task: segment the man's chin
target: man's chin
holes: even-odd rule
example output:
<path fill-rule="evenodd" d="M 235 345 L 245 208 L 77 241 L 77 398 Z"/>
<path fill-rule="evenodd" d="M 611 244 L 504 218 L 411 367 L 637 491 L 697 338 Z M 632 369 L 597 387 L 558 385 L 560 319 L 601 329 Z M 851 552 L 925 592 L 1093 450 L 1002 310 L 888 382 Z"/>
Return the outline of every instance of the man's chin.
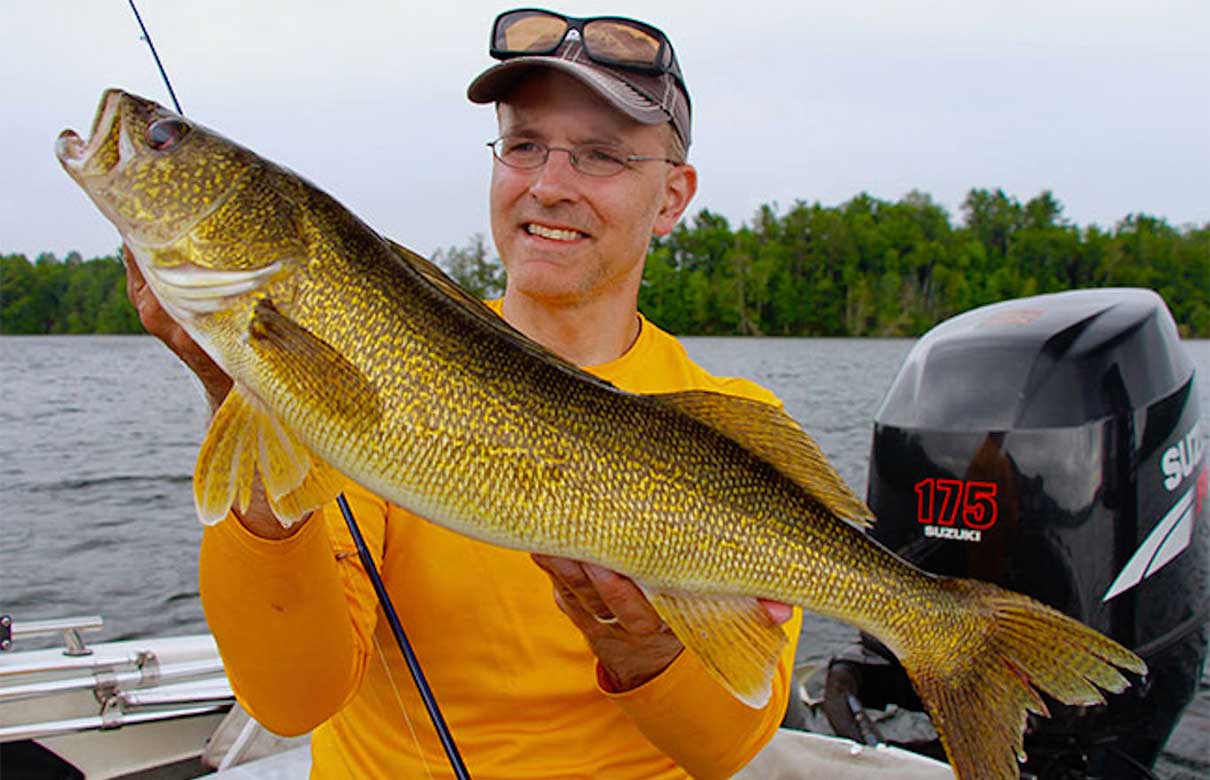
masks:
<path fill-rule="evenodd" d="M 569 268 L 562 264 L 541 260 L 535 260 L 524 263 L 522 267 L 508 270 L 508 288 L 510 293 L 516 293 L 537 300 L 549 301 L 553 303 L 563 303 L 577 300 L 583 297 L 590 288 L 589 283 L 577 269 Z"/>
<path fill-rule="evenodd" d="M 572 280 L 543 278 L 519 280 L 515 283 L 510 279 L 507 292 L 508 296 L 522 297 L 541 304 L 553 306 L 565 306 L 579 303 L 590 296 L 586 285 L 573 283 Z"/>

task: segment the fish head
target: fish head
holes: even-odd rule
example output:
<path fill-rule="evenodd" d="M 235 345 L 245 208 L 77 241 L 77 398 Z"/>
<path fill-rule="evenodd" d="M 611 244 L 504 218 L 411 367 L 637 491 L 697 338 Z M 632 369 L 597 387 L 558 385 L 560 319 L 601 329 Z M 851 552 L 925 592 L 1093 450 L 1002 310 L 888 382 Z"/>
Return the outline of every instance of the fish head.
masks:
<path fill-rule="evenodd" d="M 197 338 L 202 334 L 192 327 L 201 316 L 236 309 L 248 310 L 271 284 L 281 283 L 306 262 L 297 193 L 281 192 L 285 171 L 231 140 L 148 99 L 110 88 L 102 95 L 88 140 L 69 129 L 59 135 L 55 150 L 61 165 L 119 231 L 153 292 L 171 316 Z"/>
<path fill-rule="evenodd" d="M 103 94 L 94 119 L 90 139 L 82 139 L 74 130 L 64 130 L 58 137 L 55 154 L 68 174 L 73 178 L 129 242 L 158 248 L 179 240 L 217 209 L 237 184 L 262 162 L 254 153 L 156 103 L 117 89 L 109 89 Z"/>

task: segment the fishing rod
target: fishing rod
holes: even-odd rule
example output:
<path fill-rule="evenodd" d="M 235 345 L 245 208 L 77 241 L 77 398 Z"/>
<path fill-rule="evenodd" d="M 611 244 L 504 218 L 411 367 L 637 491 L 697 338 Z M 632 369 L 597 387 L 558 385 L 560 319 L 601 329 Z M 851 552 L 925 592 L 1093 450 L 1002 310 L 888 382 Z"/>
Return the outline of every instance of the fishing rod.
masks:
<path fill-rule="evenodd" d="M 173 89 L 156 49 L 133 0 L 129 0 L 130 7 L 142 32 L 142 38 L 147 44 L 169 93 L 177 113 L 183 116 L 184 113 Z"/>
<path fill-rule="evenodd" d="M 457 780 L 470 780 L 470 776 L 412 647 L 408 639 L 356 520 L 344 494 L 337 496 L 337 502 L 355 545 L 360 559 L 373 587 L 431 721 L 438 735 Z M 142 32 L 142 40 L 146 41 L 178 114 L 184 115 L 183 111 L 149 34 L 133 0 L 128 1 Z"/>

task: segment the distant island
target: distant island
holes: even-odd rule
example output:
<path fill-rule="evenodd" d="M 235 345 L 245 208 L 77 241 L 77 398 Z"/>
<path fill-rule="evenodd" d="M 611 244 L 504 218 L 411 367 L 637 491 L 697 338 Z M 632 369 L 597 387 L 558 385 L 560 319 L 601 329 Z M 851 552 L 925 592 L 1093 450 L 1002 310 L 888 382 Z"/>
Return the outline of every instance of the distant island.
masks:
<path fill-rule="evenodd" d="M 725 218 L 704 209 L 652 244 L 640 296 L 640 308 L 650 320 L 679 335 L 849 336 L 913 337 L 955 314 L 990 302 L 1068 289 L 1119 286 L 1153 288 L 1166 300 L 1184 338 L 1210 338 L 1210 223 L 1174 227 L 1161 218 L 1142 214 L 1128 214 L 1111 229 L 1075 226 L 1063 217 L 1061 203 L 1047 190 L 1023 204 L 1002 190 L 972 189 L 964 200 L 960 225 L 927 194 L 913 191 L 894 203 L 862 194 L 834 208 L 800 200 L 783 213 L 773 204 L 762 205 L 750 223 L 733 229 Z M 143 333 L 136 312 L 126 299 L 124 271 L 116 254 L 86 260 L 74 251 L 61 259 L 44 252 L 32 262 L 22 254 L 0 255 L 0 334 Z M 499 259 L 490 255 L 482 234 L 461 245 L 438 250 L 433 259 L 473 294 L 488 297 L 500 294 L 504 279 Z"/>

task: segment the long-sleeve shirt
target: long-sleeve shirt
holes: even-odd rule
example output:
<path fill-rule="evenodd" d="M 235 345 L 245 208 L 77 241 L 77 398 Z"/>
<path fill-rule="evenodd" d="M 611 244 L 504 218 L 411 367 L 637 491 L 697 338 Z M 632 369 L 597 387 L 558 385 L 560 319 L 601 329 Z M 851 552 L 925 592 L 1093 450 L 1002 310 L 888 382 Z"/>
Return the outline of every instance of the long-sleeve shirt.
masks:
<path fill-rule="evenodd" d="M 796 610 L 784 629 L 790 640 L 781 658 L 769 703 L 761 710 L 746 707 L 714 680 L 692 652 L 685 650 L 662 673 L 634 689 L 615 693 L 604 687 L 600 668 L 584 637 L 554 604 L 551 582 L 526 553 L 485 544 L 434 525 L 349 483 L 346 495 L 471 775 L 478 780 L 599 778 L 658 780 L 728 777 L 749 761 L 777 729 L 786 705 L 801 614 Z M 295 734 L 312 729 L 312 778 L 444 778 L 453 776 L 337 507 L 325 506 L 296 535 L 281 541 L 252 536 L 233 516 L 205 530 L 201 556 L 201 599 L 238 700 L 259 721 L 278 733 Z M 714 377 L 692 362 L 676 339 L 644 320 L 638 340 L 622 357 L 586 370 L 632 393 L 706 389 L 779 404 L 773 394 L 746 380 Z"/>

